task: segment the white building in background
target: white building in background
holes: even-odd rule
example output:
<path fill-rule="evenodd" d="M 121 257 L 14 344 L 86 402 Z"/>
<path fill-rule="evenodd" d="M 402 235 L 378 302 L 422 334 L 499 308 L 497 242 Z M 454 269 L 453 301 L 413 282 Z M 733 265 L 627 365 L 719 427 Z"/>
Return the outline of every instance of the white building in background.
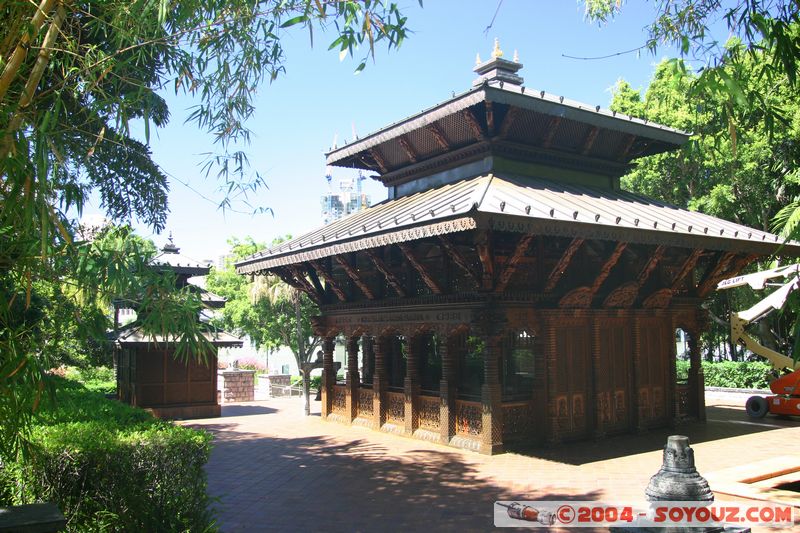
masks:
<path fill-rule="evenodd" d="M 341 180 L 339 182 L 339 191 L 335 193 L 332 189 L 327 193 L 321 197 L 321 210 L 323 223 L 327 224 L 351 214 L 362 210 L 371 206 L 371 197 L 362 191 L 362 183 L 366 178 L 360 174 L 356 178 Z M 326 177 L 330 187 L 332 178 L 329 173 Z"/>

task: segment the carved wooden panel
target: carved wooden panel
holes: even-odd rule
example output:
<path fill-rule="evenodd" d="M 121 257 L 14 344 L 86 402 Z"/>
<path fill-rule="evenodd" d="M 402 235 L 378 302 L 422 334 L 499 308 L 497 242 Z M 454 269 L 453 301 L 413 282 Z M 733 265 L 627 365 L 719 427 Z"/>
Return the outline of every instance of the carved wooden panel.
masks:
<path fill-rule="evenodd" d="M 640 322 L 641 353 L 638 371 L 638 380 L 640 403 L 639 410 L 640 422 L 646 425 L 658 425 L 666 420 L 670 415 L 667 403 L 667 395 L 668 387 L 674 387 L 674 383 L 670 384 L 671 377 L 670 368 L 672 353 L 671 346 L 674 341 L 673 332 L 670 323 L 660 319 L 647 319 Z M 642 399 L 646 400 L 646 404 L 641 403 Z"/>
<path fill-rule="evenodd" d="M 440 425 L 440 398 L 432 396 L 418 396 L 418 427 L 431 430 L 438 430 Z"/>
<path fill-rule="evenodd" d="M 556 382 L 551 384 L 556 394 L 556 420 L 559 431 L 565 437 L 581 437 L 588 434 L 590 423 L 586 415 L 591 381 L 591 351 L 591 329 L 589 323 L 578 322 L 574 324 L 565 324 L 555 329 L 556 369 Z"/>
<path fill-rule="evenodd" d="M 346 389 L 344 385 L 334 385 L 333 389 L 332 406 L 332 412 L 338 414 L 344 415 L 346 411 Z"/>
<path fill-rule="evenodd" d="M 534 426 L 533 415 L 529 402 L 519 403 L 503 404 L 503 431 L 506 436 L 522 436 L 531 434 Z"/>
<path fill-rule="evenodd" d="M 387 406 L 386 413 L 386 421 L 393 424 L 401 425 L 405 425 L 405 399 L 403 393 L 391 392 L 387 392 L 386 395 Z"/>
<path fill-rule="evenodd" d="M 614 392 L 614 422 L 617 424 L 627 424 L 628 420 L 628 412 L 626 398 L 627 394 L 627 390 L 618 390 Z"/>
<path fill-rule="evenodd" d="M 605 319 L 595 327 L 598 327 L 597 337 L 598 344 L 597 351 L 599 357 L 595 385 L 597 391 L 598 411 L 597 421 L 601 426 L 603 430 L 626 430 L 629 426 L 630 415 L 627 409 L 628 403 L 626 393 L 630 385 L 630 376 L 632 368 L 633 346 L 629 324 L 626 319 Z"/>
<path fill-rule="evenodd" d="M 371 417 L 373 414 L 373 390 L 361 388 L 358 391 L 358 416 L 365 418 Z"/>
<path fill-rule="evenodd" d="M 684 417 L 689 415 L 689 386 L 685 383 L 679 383 L 676 388 L 676 413 L 680 416 Z"/>
<path fill-rule="evenodd" d="M 460 400 L 456 400 L 456 404 L 455 429 L 457 434 L 471 436 L 479 436 L 482 431 L 482 408 L 480 403 Z"/>

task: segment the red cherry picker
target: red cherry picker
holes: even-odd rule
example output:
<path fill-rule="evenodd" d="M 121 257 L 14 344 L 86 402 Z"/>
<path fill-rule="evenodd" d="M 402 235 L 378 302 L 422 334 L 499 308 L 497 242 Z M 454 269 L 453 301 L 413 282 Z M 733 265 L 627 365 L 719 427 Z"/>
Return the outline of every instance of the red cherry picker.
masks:
<path fill-rule="evenodd" d="M 746 403 L 746 410 L 749 417 L 760 418 L 769 413 L 780 415 L 793 415 L 800 416 L 800 360 L 796 361 L 789 357 L 762 345 L 745 330 L 747 326 L 760 320 L 770 313 L 781 309 L 785 304 L 789 295 L 800 287 L 800 263 L 740 276 L 721 281 L 717 286 L 718 290 L 748 285 L 755 290 L 763 290 L 771 279 L 784 278 L 785 282 L 776 290 L 747 310 L 731 313 L 730 320 L 732 340 L 754 353 L 767 359 L 777 371 L 792 370 L 770 383 L 771 396 L 751 396 Z"/>

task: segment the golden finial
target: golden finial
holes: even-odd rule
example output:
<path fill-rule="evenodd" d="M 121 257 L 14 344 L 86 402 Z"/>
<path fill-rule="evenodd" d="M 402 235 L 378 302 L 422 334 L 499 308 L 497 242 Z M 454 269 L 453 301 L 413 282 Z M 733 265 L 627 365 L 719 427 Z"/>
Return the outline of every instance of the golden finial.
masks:
<path fill-rule="evenodd" d="M 482 62 L 479 54 L 480 53 L 476 54 L 476 66 L 479 66 L 481 63 Z"/>
<path fill-rule="evenodd" d="M 499 43 L 499 39 L 495 37 L 494 42 L 494 48 L 491 54 L 492 58 L 499 58 L 503 56 L 503 52 L 500 48 Z"/>
<path fill-rule="evenodd" d="M 519 63 L 519 59 L 518 52 L 515 48 L 513 58 L 513 62 L 518 63 Z"/>

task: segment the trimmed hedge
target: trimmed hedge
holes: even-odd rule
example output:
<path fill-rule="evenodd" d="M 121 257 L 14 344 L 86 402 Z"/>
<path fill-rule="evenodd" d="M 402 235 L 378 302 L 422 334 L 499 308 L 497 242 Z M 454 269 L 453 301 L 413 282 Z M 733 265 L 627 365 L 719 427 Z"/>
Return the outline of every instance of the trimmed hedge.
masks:
<path fill-rule="evenodd" d="M 206 476 L 203 468 L 209 457 L 211 436 L 207 433 L 178 426 L 154 418 L 146 412 L 105 398 L 102 394 L 88 390 L 80 385 L 62 382 L 59 386 L 56 405 L 43 409 L 32 437 L 33 447 L 29 456 L 23 461 L 7 465 L 0 473 L 0 495 L 5 494 L 6 504 L 18 504 L 45 500 L 55 502 L 68 518 L 68 531 L 207 531 L 215 529 L 206 489 Z"/>
<path fill-rule="evenodd" d="M 753 389 L 768 389 L 771 381 L 775 379 L 775 374 L 773 368 L 770 364 L 758 361 L 748 362 L 735 362 L 731 361 L 715 362 L 702 361 L 702 366 L 705 378 L 705 385 L 711 387 L 723 387 Z M 677 360 L 677 380 L 687 380 L 690 361 Z"/>

